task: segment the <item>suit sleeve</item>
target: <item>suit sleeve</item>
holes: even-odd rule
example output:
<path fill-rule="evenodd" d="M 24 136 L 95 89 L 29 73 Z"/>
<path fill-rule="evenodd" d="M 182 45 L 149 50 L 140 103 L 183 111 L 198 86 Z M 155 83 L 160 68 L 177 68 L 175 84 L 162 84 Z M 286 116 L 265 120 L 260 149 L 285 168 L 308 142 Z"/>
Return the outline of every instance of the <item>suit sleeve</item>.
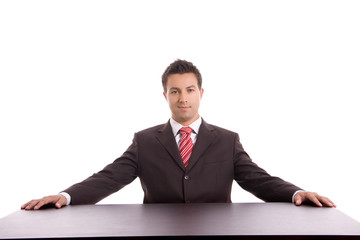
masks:
<path fill-rule="evenodd" d="M 257 197 L 267 202 L 291 202 L 293 194 L 298 190 L 302 189 L 280 178 L 269 175 L 266 171 L 255 164 L 244 150 L 240 142 L 238 134 L 236 134 L 234 141 L 234 178 L 239 185 L 244 189 L 251 193 Z"/>
<path fill-rule="evenodd" d="M 75 184 L 68 188 L 62 191 L 68 193 L 71 197 L 71 205 L 86 204 L 94 204 L 113 193 L 119 190 L 125 186 L 130 183 L 137 177 L 138 161 L 138 146 L 135 134 L 133 141 L 129 148 L 125 151 L 123 155 L 107 166 L 99 172 L 94 174 L 80 183 Z"/>

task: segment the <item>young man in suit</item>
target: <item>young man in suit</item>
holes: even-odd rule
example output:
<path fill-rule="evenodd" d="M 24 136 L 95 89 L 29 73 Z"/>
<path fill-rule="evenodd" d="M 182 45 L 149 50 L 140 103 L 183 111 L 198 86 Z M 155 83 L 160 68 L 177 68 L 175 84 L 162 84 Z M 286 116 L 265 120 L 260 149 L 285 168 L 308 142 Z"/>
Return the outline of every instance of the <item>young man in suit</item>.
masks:
<path fill-rule="evenodd" d="M 144 203 L 190 203 L 213 202 L 230 202 L 231 188 L 234 179 L 243 188 L 264 201 L 273 202 L 294 202 L 297 206 L 305 202 L 311 202 L 320 207 L 324 206 L 335 207 L 334 203 L 329 199 L 312 192 L 307 192 L 296 186 L 277 177 L 271 176 L 252 161 L 241 145 L 238 134 L 207 123 L 201 118 L 198 111 L 203 93 L 201 74 L 192 63 L 182 60 L 176 60 L 166 69 L 162 77 L 165 98 L 169 105 L 172 115 L 168 122 L 136 133 L 133 142 L 123 155 L 107 166 L 103 170 L 72 186 L 57 195 L 48 196 L 41 199 L 32 200 L 22 205 L 22 209 L 31 210 L 36 210 L 47 204 L 54 204 L 58 208 L 70 204 L 94 204 L 102 199 L 115 192 L 139 177 L 144 193 Z"/>

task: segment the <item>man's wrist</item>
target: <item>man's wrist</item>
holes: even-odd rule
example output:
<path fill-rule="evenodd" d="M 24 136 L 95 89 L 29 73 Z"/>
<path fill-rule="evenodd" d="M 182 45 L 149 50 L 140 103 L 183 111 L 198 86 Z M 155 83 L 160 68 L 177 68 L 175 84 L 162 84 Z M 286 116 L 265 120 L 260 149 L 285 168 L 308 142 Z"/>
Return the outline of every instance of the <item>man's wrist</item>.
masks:
<path fill-rule="evenodd" d="M 67 201 L 66 205 L 69 205 L 71 201 L 71 197 L 68 193 L 64 192 L 60 192 L 59 194 L 65 197 Z"/>
<path fill-rule="evenodd" d="M 293 194 L 292 199 L 292 203 L 296 202 L 294 201 L 296 194 L 298 194 L 300 192 L 304 192 L 304 190 L 298 190 Z"/>

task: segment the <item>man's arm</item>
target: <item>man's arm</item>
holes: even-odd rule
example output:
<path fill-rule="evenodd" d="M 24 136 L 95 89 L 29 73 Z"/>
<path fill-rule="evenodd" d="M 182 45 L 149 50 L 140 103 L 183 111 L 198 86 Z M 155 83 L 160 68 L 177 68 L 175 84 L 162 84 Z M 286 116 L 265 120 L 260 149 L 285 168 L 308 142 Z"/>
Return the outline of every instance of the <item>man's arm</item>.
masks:
<path fill-rule="evenodd" d="M 285 181 L 280 178 L 272 176 L 263 169 L 253 162 L 249 156 L 245 151 L 242 146 L 240 142 L 238 134 L 237 133 L 234 137 L 234 178 L 239 185 L 244 189 L 259 198 L 266 202 L 291 202 L 293 197 L 294 193 L 302 189 L 290 183 Z"/>
<path fill-rule="evenodd" d="M 94 204 L 104 198 L 117 191 L 134 180 L 137 176 L 137 148 L 136 133 L 133 142 L 124 154 L 112 163 L 108 165 L 101 171 L 92 175 L 92 176 L 79 183 L 75 184 L 63 191 L 71 197 L 71 204 Z M 68 199 L 61 193 L 57 195 L 47 196 L 40 199 L 34 199 L 22 205 L 20 209 L 31 210 L 37 210 L 48 204 L 54 204 L 56 208 L 60 208 L 63 206 L 68 204 Z"/>
<path fill-rule="evenodd" d="M 298 207 L 302 204 L 311 202 L 320 207 L 324 205 L 330 207 L 336 207 L 336 205 L 328 198 L 318 195 L 317 193 L 305 191 L 298 187 L 277 177 L 270 176 L 267 172 L 259 167 L 254 163 L 252 161 L 248 155 L 244 150 L 239 140 L 239 136 L 236 134 L 234 152 L 235 174 L 235 180 L 245 189 L 264 201 L 273 202 L 289 202 L 293 201 Z"/>

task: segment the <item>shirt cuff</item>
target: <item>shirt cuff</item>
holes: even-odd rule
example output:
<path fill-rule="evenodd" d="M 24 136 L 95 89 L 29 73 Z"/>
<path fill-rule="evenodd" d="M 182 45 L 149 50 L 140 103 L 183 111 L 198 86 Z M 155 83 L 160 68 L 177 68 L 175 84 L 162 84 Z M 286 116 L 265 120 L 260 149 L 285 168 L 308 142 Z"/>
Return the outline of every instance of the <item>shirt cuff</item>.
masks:
<path fill-rule="evenodd" d="M 297 193 L 302 192 L 304 192 L 304 190 L 299 190 L 295 192 L 292 197 L 292 203 L 294 203 L 294 199 Z"/>
<path fill-rule="evenodd" d="M 59 193 L 59 194 L 65 197 L 67 201 L 66 205 L 69 205 L 71 201 L 71 197 L 68 193 L 64 192 L 63 192 Z"/>

